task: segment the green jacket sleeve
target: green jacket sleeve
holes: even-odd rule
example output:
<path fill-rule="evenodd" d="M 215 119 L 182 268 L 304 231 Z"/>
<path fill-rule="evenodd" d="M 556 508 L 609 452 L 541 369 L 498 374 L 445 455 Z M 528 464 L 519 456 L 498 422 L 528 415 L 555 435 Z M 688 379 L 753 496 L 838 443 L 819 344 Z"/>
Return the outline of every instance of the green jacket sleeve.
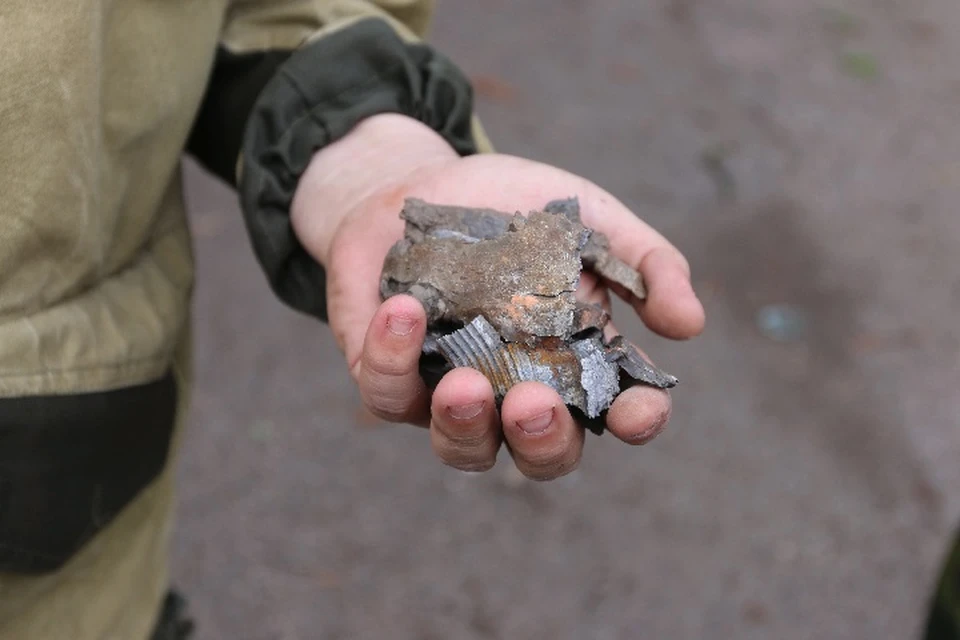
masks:
<path fill-rule="evenodd" d="M 345 135 L 360 121 L 377 113 L 396 112 L 417 118 L 441 134 L 459 154 L 466 155 L 479 151 L 472 134 L 472 94 L 467 80 L 450 61 L 426 45 L 405 43 L 384 22 L 374 18 L 362 21 L 311 44 L 294 54 L 278 71 L 264 89 L 253 108 L 243 140 L 239 186 L 243 213 L 254 249 L 272 287 L 281 300 L 303 312 L 326 319 L 325 271 L 302 247 L 293 232 L 288 212 L 298 182 L 315 152 Z"/>
<path fill-rule="evenodd" d="M 489 149 L 473 113 L 473 96 L 469 81 L 449 59 L 418 38 L 426 24 L 422 2 L 408 2 L 333 2 L 293 3 L 300 9 L 315 9 L 298 15 L 305 25 L 302 31 L 291 30 L 290 15 L 279 21 L 276 14 L 245 11 L 229 20 L 207 95 L 191 134 L 188 150 L 215 174 L 237 187 L 245 223 L 256 256 L 274 293 L 288 306 L 326 321 L 325 270 L 305 251 L 293 232 L 288 212 L 299 180 L 314 153 L 345 135 L 363 119 L 381 113 L 399 113 L 414 117 L 440 133 L 461 156 Z M 277 23 L 284 25 L 280 36 L 268 35 Z M 392 5 L 393 13 L 381 10 L 380 5 Z M 408 23 L 399 22 L 396 17 L 407 17 Z"/>
<path fill-rule="evenodd" d="M 960 640 L 960 529 L 958 529 L 954 539 L 952 549 L 947 553 L 938 581 L 933 594 L 923 640 Z"/>

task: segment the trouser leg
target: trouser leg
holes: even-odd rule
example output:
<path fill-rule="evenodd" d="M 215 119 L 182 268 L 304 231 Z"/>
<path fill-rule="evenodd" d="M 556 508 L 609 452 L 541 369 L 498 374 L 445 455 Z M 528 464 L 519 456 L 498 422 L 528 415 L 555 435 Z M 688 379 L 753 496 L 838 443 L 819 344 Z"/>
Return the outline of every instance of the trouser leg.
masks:
<path fill-rule="evenodd" d="M 0 640 L 149 640 L 157 626 L 170 585 L 168 563 L 174 512 L 174 471 L 190 395 L 189 335 L 182 344 L 175 369 L 179 390 L 176 423 L 168 461 L 162 473 L 101 531 L 58 571 L 37 576 L 0 573 Z"/>
<path fill-rule="evenodd" d="M 190 640 L 193 636 L 194 624 L 187 611 L 187 603 L 184 597 L 176 590 L 170 590 L 165 597 L 157 623 L 150 640 Z"/>

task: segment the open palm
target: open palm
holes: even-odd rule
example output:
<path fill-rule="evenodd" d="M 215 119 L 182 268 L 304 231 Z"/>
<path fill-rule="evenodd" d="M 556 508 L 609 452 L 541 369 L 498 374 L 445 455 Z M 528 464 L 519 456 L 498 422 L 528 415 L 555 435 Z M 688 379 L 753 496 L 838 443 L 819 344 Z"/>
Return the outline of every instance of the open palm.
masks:
<path fill-rule="evenodd" d="M 387 250 L 403 236 L 404 224 L 398 214 L 407 196 L 442 204 L 525 212 L 543 207 L 546 202 L 571 195 L 580 198 L 582 223 L 607 235 L 613 253 L 642 273 L 649 293 L 644 301 L 626 298 L 651 330 L 675 340 L 696 336 L 704 326 L 704 312 L 691 287 L 687 261 L 670 243 L 604 190 L 582 178 L 550 166 L 510 156 L 490 154 L 439 162 L 360 199 L 340 220 L 325 255 L 318 256 L 326 267 L 329 322 L 368 408 L 383 420 L 428 426 L 433 447 L 442 461 L 462 470 L 485 470 L 494 465 L 500 446 L 507 445 L 520 471 L 534 479 L 552 479 L 575 469 L 582 454 L 584 433 L 553 389 L 536 382 L 524 382 L 510 389 L 498 411 L 491 385 L 477 370 L 459 368 L 448 373 L 430 394 L 419 374 L 419 360 L 426 327 L 425 311 L 416 299 L 401 294 L 382 303 L 379 290 L 380 275 Z M 662 430 L 670 415 L 671 401 L 667 392 L 638 385 L 619 395 L 607 414 L 607 430 L 629 444 L 644 444 Z M 609 306 L 608 288 L 586 273 L 577 292 L 582 299 Z M 299 234 L 309 250 L 311 245 L 309 230 Z"/>

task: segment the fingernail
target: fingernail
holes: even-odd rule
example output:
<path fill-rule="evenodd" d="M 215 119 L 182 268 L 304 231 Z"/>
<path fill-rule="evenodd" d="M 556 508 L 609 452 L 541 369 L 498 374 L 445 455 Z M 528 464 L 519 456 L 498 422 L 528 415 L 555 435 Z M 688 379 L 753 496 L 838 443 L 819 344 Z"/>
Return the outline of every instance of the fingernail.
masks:
<path fill-rule="evenodd" d="M 454 406 L 449 406 L 447 410 L 450 416 L 458 420 L 468 420 L 474 418 L 480 414 L 486 404 L 483 400 L 478 402 L 464 405 Z"/>
<path fill-rule="evenodd" d="M 552 422 L 554 415 L 554 408 L 550 409 L 534 416 L 523 420 L 518 420 L 517 424 L 521 430 L 530 435 L 537 435 L 546 431 Z"/>
<path fill-rule="evenodd" d="M 411 333 L 416 323 L 416 319 L 401 315 L 391 315 L 387 321 L 387 327 L 390 332 L 398 336 L 405 336 Z"/>

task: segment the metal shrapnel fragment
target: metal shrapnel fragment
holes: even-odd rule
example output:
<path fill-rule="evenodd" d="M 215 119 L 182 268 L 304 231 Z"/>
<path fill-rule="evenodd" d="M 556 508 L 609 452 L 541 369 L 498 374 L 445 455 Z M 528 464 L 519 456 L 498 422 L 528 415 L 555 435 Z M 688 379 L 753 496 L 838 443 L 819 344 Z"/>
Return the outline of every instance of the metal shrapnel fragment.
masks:
<path fill-rule="evenodd" d="M 580 364 L 580 384 L 585 392 L 585 402 L 583 406 L 577 405 L 589 419 L 597 417 L 610 406 L 620 390 L 620 378 L 618 369 L 606 356 L 605 349 L 599 337 L 576 341 L 571 344 Z"/>
<path fill-rule="evenodd" d="M 474 367 L 490 380 L 497 398 L 501 400 L 513 386 L 524 381 L 538 381 L 554 388 L 567 405 L 577 407 L 589 418 L 597 418 L 611 404 L 619 389 L 619 376 L 616 361 L 608 358 L 600 339 L 596 337 L 570 342 L 555 340 L 534 349 L 514 343 L 504 343 L 493 327 L 482 316 L 478 316 L 465 327 L 438 339 L 439 350 L 454 367 Z"/>
<path fill-rule="evenodd" d="M 654 367 L 643 357 L 635 346 L 627 341 L 621 336 L 614 336 L 607 346 L 607 357 L 613 361 L 628 375 L 635 380 L 660 388 L 671 388 L 678 384 L 678 378 L 661 371 Z"/>
<path fill-rule="evenodd" d="M 489 217 L 484 214 L 479 228 L 472 228 L 468 222 L 458 226 L 452 219 L 448 228 L 418 221 L 424 226 L 408 221 L 409 234 L 390 250 L 386 258 L 381 290 L 385 297 L 398 292 L 408 293 L 418 298 L 427 310 L 428 324 L 447 323 L 464 324 L 477 315 L 484 315 L 507 340 L 521 342 L 542 336 L 570 337 L 577 303 L 574 293 L 580 274 L 579 252 L 588 234 L 581 226 L 545 212 L 535 212 L 526 217 L 518 215 L 508 219 L 499 235 L 487 236 Z M 443 220 L 438 212 L 421 206 L 413 211 L 423 211 Z M 557 260 L 564 255 L 572 259 Z"/>
<path fill-rule="evenodd" d="M 404 238 L 393 246 L 385 259 L 381 281 L 382 298 L 403 293 L 415 296 L 425 307 L 429 324 L 420 366 L 426 380 L 435 380 L 454 367 L 473 367 L 489 378 L 499 401 L 520 381 L 538 381 L 555 389 L 567 405 L 580 411 L 593 431 L 602 431 L 602 417 L 625 385 L 644 384 L 666 389 L 676 385 L 678 379 L 653 367 L 630 342 L 618 336 L 607 342 L 603 330 L 610 318 L 603 308 L 577 300 L 575 295 L 583 266 L 642 300 L 646 293 L 639 274 L 610 253 L 607 238 L 582 226 L 577 199 L 551 201 L 542 211 L 534 211 L 525 216 L 491 210 L 435 205 L 414 199 L 407 200 L 400 215 L 406 222 Z"/>
<path fill-rule="evenodd" d="M 610 252 L 609 241 L 605 235 L 593 230 L 581 253 L 581 259 L 586 267 L 609 282 L 623 287 L 639 300 L 645 299 L 646 291 L 641 275 L 624 262 Z M 544 211 L 561 215 L 581 225 L 579 202 L 577 198 L 570 198 L 550 202 L 545 206 Z"/>

